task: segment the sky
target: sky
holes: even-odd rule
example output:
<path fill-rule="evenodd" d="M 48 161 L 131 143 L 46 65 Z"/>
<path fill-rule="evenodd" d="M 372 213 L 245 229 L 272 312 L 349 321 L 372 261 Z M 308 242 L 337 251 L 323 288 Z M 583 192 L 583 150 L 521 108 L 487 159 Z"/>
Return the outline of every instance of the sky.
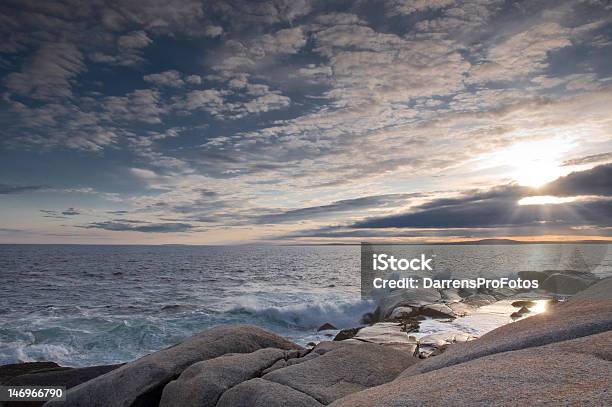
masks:
<path fill-rule="evenodd" d="M 194 0 L 84 1 L 7 0 L 0 7 L 0 243 L 167 244 L 269 244 L 386 241 L 430 242 L 503 237 L 527 240 L 603 239 L 612 237 L 612 4 L 608 1 L 390 0 L 360 1 L 271 0 L 198 1 Z"/>

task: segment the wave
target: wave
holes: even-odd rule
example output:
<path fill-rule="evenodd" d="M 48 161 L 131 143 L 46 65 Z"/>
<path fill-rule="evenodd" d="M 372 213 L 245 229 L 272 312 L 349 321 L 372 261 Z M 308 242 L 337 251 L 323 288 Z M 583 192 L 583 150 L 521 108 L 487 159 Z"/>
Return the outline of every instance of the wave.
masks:
<path fill-rule="evenodd" d="M 315 302 L 278 307 L 277 306 L 237 305 L 227 312 L 233 315 L 244 315 L 250 319 L 261 320 L 274 323 L 286 327 L 304 329 L 315 329 L 325 323 L 330 323 L 339 328 L 350 328 L 360 324 L 361 317 L 366 313 L 371 312 L 374 308 L 376 304 L 372 301 L 357 300 L 353 301 L 341 301 Z"/>

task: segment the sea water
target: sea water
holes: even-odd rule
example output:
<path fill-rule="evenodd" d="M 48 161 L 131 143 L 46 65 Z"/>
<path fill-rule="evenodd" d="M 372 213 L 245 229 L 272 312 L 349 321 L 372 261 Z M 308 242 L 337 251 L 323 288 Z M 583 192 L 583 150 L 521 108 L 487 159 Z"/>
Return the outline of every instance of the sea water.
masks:
<path fill-rule="evenodd" d="M 0 245 L 0 364 L 49 359 L 65 366 L 80 366 L 125 362 L 174 344 L 204 329 L 221 324 L 254 324 L 271 330 L 302 344 L 328 339 L 316 329 L 326 321 L 341 329 L 360 325 L 360 316 L 375 309 L 375 302 L 360 299 L 360 246 L 109 246 L 65 245 Z M 487 277 L 514 277 L 519 270 L 572 270 L 589 271 L 601 277 L 612 275 L 612 245 L 529 244 L 525 245 L 438 245 L 414 246 L 414 251 L 436 255 L 436 274 L 454 278 Z M 428 332 L 443 331 L 447 325 L 433 323 L 424 325 Z"/>

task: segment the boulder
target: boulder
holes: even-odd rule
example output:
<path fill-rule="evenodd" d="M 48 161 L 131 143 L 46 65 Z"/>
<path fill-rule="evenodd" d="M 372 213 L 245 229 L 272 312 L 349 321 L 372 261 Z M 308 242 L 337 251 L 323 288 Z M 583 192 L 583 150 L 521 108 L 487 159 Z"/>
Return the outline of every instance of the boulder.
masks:
<path fill-rule="evenodd" d="M 585 273 L 581 274 L 568 274 L 556 273 L 551 275 L 542 283 L 541 287 L 547 291 L 555 293 L 569 295 L 574 294 L 585 289 L 595 282 L 594 279 Z"/>
<path fill-rule="evenodd" d="M 324 324 L 320 326 L 317 330 L 317 332 L 325 330 L 336 330 L 337 328 L 333 325 L 329 323 L 324 323 Z"/>
<path fill-rule="evenodd" d="M 4 385 L 17 386 L 62 386 L 69 389 L 115 369 L 121 366 L 121 364 L 115 365 L 105 365 L 80 368 L 61 367 L 53 363 L 56 367 L 34 370 L 32 370 L 28 373 L 17 376 L 6 380 Z M 3 407 L 31 407 L 40 406 L 45 403 L 41 401 L 31 401 L 29 402 L 4 402 Z M 44 364 L 45 362 L 39 362 Z"/>
<path fill-rule="evenodd" d="M 441 296 L 442 300 L 446 303 L 448 303 L 458 302 L 463 301 L 458 289 L 451 288 L 453 289 L 446 289 L 441 292 Z"/>
<path fill-rule="evenodd" d="M 389 317 L 395 308 L 402 306 L 415 307 L 419 307 L 435 303 L 441 301 L 441 295 L 436 289 L 430 289 L 421 288 L 417 289 L 403 289 L 393 291 L 380 299 L 376 311 L 374 312 L 376 321 L 382 321 Z"/>
<path fill-rule="evenodd" d="M 393 380 L 403 370 L 415 363 L 417 359 L 401 351 L 385 346 L 362 342 L 349 345 L 344 344 L 349 341 L 333 342 L 336 348 L 328 351 L 320 356 L 302 363 L 280 369 L 264 375 L 263 379 L 281 384 L 309 395 L 322 404 L 327 404 L 346 395 Z"/>
<path fill-rule="evenodd" d="M 9 364 L 0 366 L 0 385 L 13 378 L 22 375 L 32 373 L 39 371 L 52 370 L 63 370 L 67 368 L 61 366 L 54 362 L 26 362 L 24 363 Z"/>
<path fill-rule="evenodd" d="M 355 328 L 343 329 L 334 337 L 333 341 L 340 341 L 344 340 L 349 339 L 355 336 L 355 335 L 359 330 L 363 328 L 364 327 L 357 327 Z"/>
<path fill-rule="evenodd" d="M 362 328 L 353 338 L 362 341 L 369 342 L 392 347 L 407 352 L 411 355 L 415 352 L 417 345 L 416 340 L 403 330 L 403 325 L 398 323 L 388 322 L 384 322 L 380 323 L 377 323 L 371 326 Z"/>
<path fill-rule="evenodd" d="M 448 305 L 456 316 L 464 316 L 468 315 L 473 312 L 476 308 L 475 306 L 470 305 L 463 302 L 456 302 L 448 304 Z"/>
<path fill-rule="evenodd" d="M 271 348 L 265 348 L 252 353 L 240 354 L 228 354 L 215 358 L 196 363 L 185 369 L 177 379 L 169 383 L 164 387 L 159 407 L 214 407 L 222 394 L 230 388 L 240 383 L 259 376 L 262 371 L 277 362 L 291 356 L 290 351 Z"/>
<path fill-rule="evenodd" d="M 544 282 L 548 277 L 550 273 L 542 272 L 544 271 L 538 271 L 526 270 L 524 271 L 519 271 L 518 273 L 518 277 L 524 280 L 537 280 L 540 284 Z"/>
<path fill-rule="evenodd" d="M 279 336 L 254 326 L 242 325 L 213 327 L 212 328 L 190 338 L 179 344 L 143 357 L 66 391 L 66 402 L 47 402 L 45 406 L 60 406 L 64 407 L 77 406 L 99 407 L 108 406 L 118 407 L 156 405 L 159 401 L 164 385 L 179 376 L 181 372 L 194 363 L 218 357 L 228 353 L 249 353 L 264 348 L 270 347 L 288 350 L 301 348 Z"/>
<path fill-rule="evenodd" d="M 421 315 L 437 318 L 455 318 L 456 316 L 453 311 L 448 305 L 442 304 L 431 304 L 420 308 L 419 313 Z"/>
<path fill-rule="evenodd" d="M 528 307 L 522 306 L 518 311 L 514 312 L 510 315 L 512 319 L 513 318 L 519 318 L 531 312 Z"/>
<path fill-rule="evenodd" d="M 464 300 L 464 303 L 471 306 L 475 307 L 479 307 L 491 304 L 496 302 L 498 300 L 494 296 L 487 294 L 478 293 L 467 296 Z"/>
<path fill-rule="evenodd" d="M 514 307 L 520 308 L 527 307 L 525 308 L 530 308 L 536 305 L 536 303 L 535 301 L 525 300 L 517 300 L 519 301 L 515 301 L 510 304 Z"/>
<path fill-rule="evenodd" d="M 123 364 L 107 365 L 93 366 L 81 368 L 66 368 L 41 370 L 18 376 L 11 379 L 6 382 L 7 385 L 18 386 L 31 386 L 35 385 L 56 386 L 64 386 L 67 388 L 71 388 L 118 368 Z"/>
<path fill-rule="evenodd" d="M 612 331 L 599 334 L 537 347 L 491 355 L 442 369 L 408 377 L 401 377 L 389 383 L 347 396 L 332 403 L 329 407 L 351 407 L 360 406 L 379 407 L 452 405 L 457 406 L 481 406 L 498 405 L 502 406 L 561 405 L 601 406 L 612 405 L 612 362 Z M 427 359 L 423 363 L 446 357 L 447 352 L 433 358 Z"/>
<path fill-rule="evenodd" d="M 323 405 L 313 398 L 304 393 L 284 385 L 259 378 L 255 378 L 242 383 L 225 392 L 218 401 L 217 407 L 284 407 L 288 406 L 295 407 L 323 407 Z"/>
<path fill-rule="evenodd" d="M 391 320 L 409 317 L 413 312 L 413 308 L 404 306 L 400 306 L 400 307 L 395 308 L 390 315 L 389 318 Z"/>

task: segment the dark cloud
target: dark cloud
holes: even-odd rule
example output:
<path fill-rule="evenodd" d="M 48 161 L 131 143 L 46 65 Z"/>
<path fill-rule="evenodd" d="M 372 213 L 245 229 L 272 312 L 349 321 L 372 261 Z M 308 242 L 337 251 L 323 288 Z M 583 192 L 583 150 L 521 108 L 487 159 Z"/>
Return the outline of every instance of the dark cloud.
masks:
<path fill-rule="evenodd" d="M 45 186 L 37 185 L 20 185 L 0 184 L 0 195 L 9 194 L 15 194 L 19 193 L 36 191 L 47 188 Z"/>
<path fill-rule="evenodd" d="M 604 196 L 612 196 L 612 163 L 595 167 L 590 170 L 578 172 L 574 172 L 566 176 L 560 178 L 548 184 L 541 189 L 541 194 L 560 196 L 595 195 Z"/>
<path fill-rule="evenodd" d="M 268 214 L 260 216 L 255 219 L 255 223 L 262 224 L 274 224 L 319 218 L 336 215 L 340 213 L 353 212 L 370 208 L 383 208 L 392 207 L 407 203 L 407 199 L 423 196 L 422 194 L 415 193 L 413 194 L 393 194 L 377 195 L 337 201 L 326 205 L 308 207 L 290 210 L 282 212 Z"/>
<path fill-rule="evenodd" d="M 186 232 L 194 229 L 194 226 L 186 223 L 149 223 L 138 221 L 130 221 L 123 220 L 123 222 L 113 221 L 95 222 L 83 227 L 90 229 L 102 229 L 112 231 L 132 231 L 150 233 L 165 233 Z"/>
<path fill-rule="evenodd" d="M 80 210 L 71 207 L 63 211 L 47 210 L 40 210 L 44 215 L 43 214 L 44 217 L 60 219 L 66 219 L 71 216 L 75 216 L 81 214 Z"/>
<path fill-rule="evenodd" d="M 66 210 L 61 212 L 63 214 L 61 215 L 71 216 L 80 215 L 80 211 L 76 209 L 71 207 Z"/>
<path fill-rule="evenodd" d="M 585 225 L 608 226 L 612 220 L 612 199 L 579 201 L 560 204 L 536 205 L 518 205 L 518 201 L 523 197 L 539 195 L 574 196 L 584 195 L 612 196 L 612 165 L 602 165 L 586 171 L 572 173 L 556 180 L 539 189 L 534 189 L 512 185 L 502 186 L 483 191 L 470 191 L 456 198 L 436 199 L 416 207 L 408 213 L 367 219 L 353 224 L 353 228 L 466 228 L 541 225 L 543 229 L 552 225 Z"/>
<path fill-rule="evenodd" d="M 598 226 L 612 226 L 612 200 L 576 202 L 550 205 L 518 205 L 516 200 L 504 198 L 493 198 L 483 200 L 469 200 L 448 205 L 435 206 L 435 201 L 429 204 L 429 208 L 399 215 L 369 219 L 353 224 L 354 228 L 474 228 L 507 227 L 539 225 L 543 232 L 549 227 L 554 225 L 575 226 L 593 225 Z"/>

